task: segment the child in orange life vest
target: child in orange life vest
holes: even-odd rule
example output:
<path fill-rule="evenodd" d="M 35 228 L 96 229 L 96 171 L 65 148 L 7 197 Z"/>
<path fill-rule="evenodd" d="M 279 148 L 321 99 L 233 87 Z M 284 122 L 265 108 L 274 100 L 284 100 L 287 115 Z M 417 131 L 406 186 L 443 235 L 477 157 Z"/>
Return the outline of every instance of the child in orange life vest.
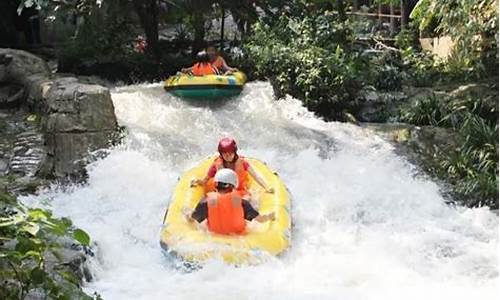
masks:
<path fill-rule="evenodd" d="M 206 52 L 202 51 L 203 52 L 198 53 L 196 58 L 196 62 L 193 66 L 189 68 L 185 68 L 181 69 L 181 73 L 187 73 L 196 76 L 212 75 L 219 74 L 219 73 L 218 69 L 213 66 L 212 65 L 209 60 L 209 58 Z"/>
<path fill-rule="evenodd" d="M 239 69 L 228 66 L 226 62 L 223 57 L 219 55 L 215 47 L 214 46 L 210 46 L 206 48 L 207 55 L 209 56 L 209 60 L 212 65 L 225 74 L 227 74 L 238 71 L 238 70 Z"/>
<path fill-rule="evenodd" d="M 196 220 L 199 224 L 207 218 L 207 226 L 209 231 L 220 234 L 244 234 L 246 227 L 246 220 L 250 221 L 255 220 L 259 222 L 264 222 L 270 220 L 275 220 L 275 212 L 265 215 L 260 215 L 247 200 L 242 199 L 239 192 L 234 189 L 238 184 L 238 179 L 236 173 L 230 169 L 224 168 L 218 170 L 214 178 L 216 182 L 216 192 L 212 192 L 208 193 L 205 199 L 202 199 L 193 212 L 187 215 L 189 222 Z"/>
<path fill-rule="evenodd" d="M 267 186 L 264 181 L 260 176 L 243 157 L 237 154 L 237 146 L 235 140 L 231 138 L 222 138 L 219 142 L 218 147 L 218 151 L 220 155 L 211 166 L 205 178 L 201 180 L 197 179 L 191 182 L 191 186 L 200 185 L 205 186 L 207 191 L 214 191 L 214 182 L 213 178 L 218 170 L 224 168 L 229 168 L 236 172 L 239 182 L 236 189 L 249 197 L 247 182 L 248 184 L 248 175 L 251 175 L 255 179 L 258 184 L 264 188 L 267 193 L 274 193 L 274 189 Z"/>

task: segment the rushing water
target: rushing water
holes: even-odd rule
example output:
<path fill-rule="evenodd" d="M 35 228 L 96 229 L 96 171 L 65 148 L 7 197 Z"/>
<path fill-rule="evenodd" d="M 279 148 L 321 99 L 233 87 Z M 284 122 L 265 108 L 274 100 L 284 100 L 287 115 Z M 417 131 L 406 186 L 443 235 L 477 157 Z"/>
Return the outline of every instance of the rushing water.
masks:
<path fill-rule="evenodd" d="M 64 192 L 55 188 L 27 201 L 38 203 L 48 202 L 57 215 L 70 217 L 76 225 L 88 231 L 98 246 L 98 256 L 91 264 L 95 279 L 85 287 L 89 292 L 96 291 L 106 299 L 416 299 L 498 299 L 498 217 L 485 208 L 475 209 L 455 208 L 445 205 L 436 183 L 416 175 L 413 167 L 394 153 L 391 146 L 371 132 L 349 124 L 323 122 L 308 112 L 294 99 L 272 101 L 272 90 L 268 83 L 249 83 L 238 99 L 216 104 L 186 102 L 166 94 L 160 84 L 130 86 L 117 89 L 113 92 L 113 100 L 119 123 L 126 126 L 128 132 L 123 144 L 110 151 L 108 157 L 89 165 L 89 185 L 74 187 Z M 226 134 L 237 138 L 242 154 L 262 159 L 279 172 L 293 196 L 292 211 L 294 225 L 292 246 L 284 256 L 258 266 L 236 268 L 214 260 L 195 272 L 183 272 L 163 255 L 159 245 L 159 230 L 164 212 L 179 175 L 215 150 L 218 139 Z"/>

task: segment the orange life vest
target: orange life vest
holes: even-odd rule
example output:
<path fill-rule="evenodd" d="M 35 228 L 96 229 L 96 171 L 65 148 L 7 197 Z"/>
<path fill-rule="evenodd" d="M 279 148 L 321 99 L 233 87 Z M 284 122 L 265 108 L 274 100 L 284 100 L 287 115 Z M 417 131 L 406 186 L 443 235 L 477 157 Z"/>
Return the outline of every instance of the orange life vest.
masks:
<path fill-rule="evenodd" d="M 195 76 L 201 76 L 208 75 L 217 74 L 217 70 L 209 63 L 198 63 L 194 64 L 191 70 L 192 74 Z"/>
<path fill-rule="evenodd" d="M 245 157 L 239 156 L 237 161 L 235 162 L 234 166 L 234 170 L 236 173 L 238 177 L 238 185 L 235 189 L 241 191 L 247 189 L 248 175 L 248 171 L 244 169 L 244 164 L 243 166 L 244 158 Z M 221 157 L 217 157 L 214 162 L 217 171 L 223 168 L 224 168 L 223 160 Z"/>
<path fill-rule="evenodd" d="M 207 195 L 208 216 L 207 221 L 208 229 L 212 232 L 222 234 L 240 234 L 245 231 L 246 223 L 244 217 L 244 212 L 241 199 L 238 195 L 238 192 L 233 191 L 229 193 L 223 194 L 212 192 Z"/>

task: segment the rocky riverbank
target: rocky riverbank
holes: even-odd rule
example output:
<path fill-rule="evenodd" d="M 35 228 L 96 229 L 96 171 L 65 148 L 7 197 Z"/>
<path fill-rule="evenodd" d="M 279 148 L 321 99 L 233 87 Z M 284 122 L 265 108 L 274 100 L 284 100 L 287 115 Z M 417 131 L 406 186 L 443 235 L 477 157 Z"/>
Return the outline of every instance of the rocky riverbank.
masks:
<path fill-rule="evenodd" d="M 33 193 L 55 181 L 79 181 L 85 179 L 85 167 L 88 161 L 100 154 L 99 150 L 110 146 L 118 140 L 118 127 L 110 94 L 109 88 L 94 83 L 87 78 L 81 79 L 70 75 L 52 74 L 44 60 L 25 51 L 9 49 L 0 49 L 0 192 L 2 196 L 2 218 L 7 217 L 17 210 L 15 195 Z M 70 238 L 58 239 L 57 241 L 61 246 L 56 257 L 52 252 L 44 253 L 44 271 L 64 285 L 65 279 L 59 274 L 70 274 L 72 283 L 81 286 L 82 282 L 92 278 L 85 264 L 91 251 Z M 32 299 L 41 299 L 47 295 L 43 291 L 35 289 L 27 295 Z M 8 250 L 9 241 L 0 243 L 2 250 Z"/>
<path fill-rule="evenodd" d="M 486 205 L 495 210 L 498 209 L 498 175 L 498 80 L 491 80 L 482 82 L 422 88 L 407 88 L 400 92 L 392 93 L 383 93 L 371 92 L 362 102 L 361 108 L 352 119 L 360 125 L 374 130 L 394 143 L 398 152 L 423 170 L 428 175 L 442 182 L 443 192 L 457 203 L 472 207 Z"/>
<path fill-rule="evenodd" d="M 75 77 L 51 74 L 45 62 L 41 59 L 25 51 L 6 49 L 0 49 L 0 55 L 6 63 L 1 66 L 3 75 L 0 80 L 4 85 L 11 86 L 21 85 L 25 91 L 23 97 L 18 98 L 15 103 L 9 103 L 10 106 L 14 106 L 36 117 L 39 131 L 44 139 L 42 143 L 45 147 L 45 161 L 40 164 L 41 168 L 35 171 L 35 175 L 45 178 L 79 177 L 84 170 L 84 161 L 92 151 L 108 147 L 115 137 L 118 128 L 109 89 L 100 85 L 83 82 Z"/>

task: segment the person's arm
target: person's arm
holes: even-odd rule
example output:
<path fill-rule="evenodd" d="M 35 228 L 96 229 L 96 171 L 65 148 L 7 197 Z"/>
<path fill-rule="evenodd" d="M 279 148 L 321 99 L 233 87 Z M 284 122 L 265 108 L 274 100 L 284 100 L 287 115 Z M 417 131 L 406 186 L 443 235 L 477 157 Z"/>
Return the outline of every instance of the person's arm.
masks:
<path fill-rule="evenodd" d="M 208 205 L 206 200 L 204 199 L 202 199 L 198 204 L 195 209 L 194 212 L 191 213 L 189 217 L 189 221 L 196 221 L 199 223 L 203 222 L 208 216 Z"/>
<path fill-rule="evenodd" d="M 228 66 L 225 60 L 221 55 L 220 57 L 222 61 L 222 64 L 223 68 L 221 68 L 227 72 L 225 73 L 230 72 L 235 72 L 239 70 L 236 68 L 235 68 Z"/>
<path fill-rule="evenodd" d="M 198 186 L 196 185 L 200 185 L 205 186 L 209 179 L 214 177 L 217 170 L 214 164 L 212 164 L 209 169 L 206 176 L 202 179 L 193 179 L 191 182 L 191 187 Z"/>
<path fill-rule="evenodd" d="M 264 215 L 260 215 L 259 212 L 254 209 L 250 202 L 246 200 L 242 200 L 242 204 L 244 212 L 244 216 L 245 220 L 251 221 L 255 219 L 256 221 L 261 222 L 265 222 L 269 220 L 275 220 L 275 213 L 273 212 L 269 214 Z"/>
<path fill-rule="evenodd" d="M 192 67 L 188 67 L 190 68 L 183 68 L 181 69 L 181 73 L 188 73 L 192 71 Z"/>
<path fill-rule="evenodd" d="M 207 174 L 203 179 L 193 179 L 191 182 L 191 187 L 193 187 L 199 185 L 203 186 L 206 185 L 206 184 L 211 177 L 210 178 Z"/>
<path fill-rule="evenodd" d="M 249 163 L 248 170 L 249 174 L 253 177 L 260 186 L 265 189 L 266 192 L 270 193 L 274 193 L 274 189 L 272 187 L 268 187 L 260 175 L 260 174 L 257 173 Z"/>
<path fill-rule="evenodd" d="M 259 216 L 255 218 L 255 220 L 261 223 L 268 221 L 274 221 L 275 219 L 275 213 L 273 212 L 266 215 L 259 215 Z"/>

